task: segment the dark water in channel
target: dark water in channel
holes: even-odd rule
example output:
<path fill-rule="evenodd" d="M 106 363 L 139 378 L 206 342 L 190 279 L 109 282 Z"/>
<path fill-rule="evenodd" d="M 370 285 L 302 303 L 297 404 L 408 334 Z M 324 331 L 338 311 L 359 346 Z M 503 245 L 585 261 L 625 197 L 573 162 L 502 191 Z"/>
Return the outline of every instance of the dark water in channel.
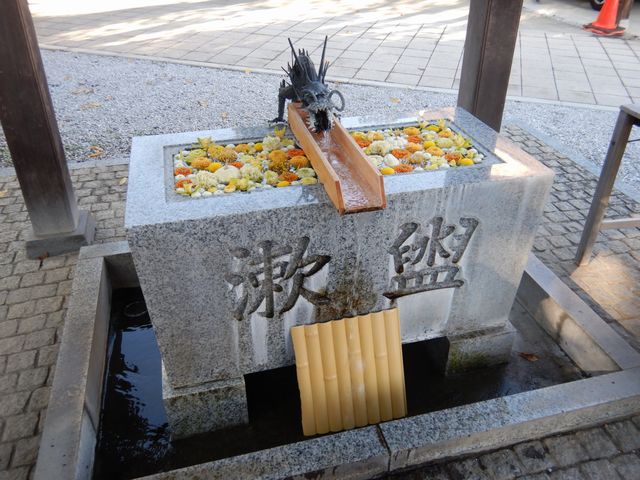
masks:
<path fill-rule="evenodd" d="M 254 451 L 303 440 L 295 367 L 287 367 L 245 376 L 250 424 L 222 430 L 172 442 L 162 402 L 160 355 L 140 289 L 124 289 L 113 292 L 108 365 L 93 479 L 104 480 L 127 479 Z M 530 322 L 511 318 L 519 331 L 511 362 L 504 366 L 480 369 L 465 374 L 445 377 L 441 369 L 448 347 L 447 340 L 440 339 L 403 345 L 403 352 L 409 416 L 415 415 L 489 399 L 573 380 L 581 376 L 579 372 L 544 334 L 540 335 L 534 322 Z M 534 364 L 523 360 L 516 352 L 533 349 L 541 356 Z"/>

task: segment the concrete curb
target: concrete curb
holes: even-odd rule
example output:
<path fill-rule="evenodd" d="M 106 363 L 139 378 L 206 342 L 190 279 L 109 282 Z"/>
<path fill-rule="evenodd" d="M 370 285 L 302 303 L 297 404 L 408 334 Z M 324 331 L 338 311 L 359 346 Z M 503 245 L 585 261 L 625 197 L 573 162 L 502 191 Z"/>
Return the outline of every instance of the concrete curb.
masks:
<path fill-rule="evenodd" d="M 608 357 L 605 366 L 611 370 L 624 369 L 599 376 L 363 428 L 319 437 L 304 441 L 149 476 L 147 479 L 234 478 L 369 478 L 416 465 L 499 448 L 519 442 L 586 427 L 632 415 L 640 412 L 640 355 L 629 346 L 556 277 L 535 258 L 531 256 L 519 294 L 520 300 L 531 293 L 533 298 L 526 303 L 542 325 L 553 325 L 553 321 L 560 318 L 575 325 L 574 329 L 562 328 L 556 336 L 563 345 L 571 345 L 566 337 L 578 332 L 577 344 L 584 339 Z M 90 478 L 98 424 L 112 287 L 131 286 L 135 283 L 135 273 L 127 241 L 83 247 L 80 253 L 48 410 L 34 478 L 38 480 Z M 569 349 L 568 353 L 579 360 L 583 352 Z"/>

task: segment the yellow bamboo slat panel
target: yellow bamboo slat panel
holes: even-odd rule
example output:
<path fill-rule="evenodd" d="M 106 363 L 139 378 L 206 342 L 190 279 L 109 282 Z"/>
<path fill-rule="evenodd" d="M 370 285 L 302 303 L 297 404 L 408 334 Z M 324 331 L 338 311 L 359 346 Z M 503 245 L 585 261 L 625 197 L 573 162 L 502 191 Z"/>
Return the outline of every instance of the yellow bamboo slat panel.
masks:
<path fill-rule="evenodd" d="M 406 416 L 406 397 L 399 318 L 397 309 L 381 312 L 319 324 L 296 326 L 291 329 L 301 403 L 303 432 L 305 436 L 339 431 Z"/>

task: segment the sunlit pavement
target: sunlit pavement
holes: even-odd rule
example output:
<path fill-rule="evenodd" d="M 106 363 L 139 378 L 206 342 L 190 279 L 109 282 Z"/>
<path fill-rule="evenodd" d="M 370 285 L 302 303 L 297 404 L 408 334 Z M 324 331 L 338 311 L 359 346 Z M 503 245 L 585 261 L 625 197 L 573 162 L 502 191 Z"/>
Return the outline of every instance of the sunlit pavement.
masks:
<path fill-rule="evenodd" d="M 44 48 L 60 48 L 235 68 L 277 72 L 291 59 L 286 38 L 291 38 L 296 47 L 308 49 L 318 56 L 324 35 L 329 36 L 328 58 L 334 62 L 328 73 L 334 80 L 383 82 L 415 87 L 454 89 L 458 88 L 469 1 L 465 0 L 364 1 L 348 0 L 339 2 L 303 1 L 299 0 L 286 2 L 272 0 L 239 2 L 225 1 L 116 0 L 108 2 L 93 0 L 42 0 L 30 2 L 40 42 Z M 512 96 L 614 106 L 640 101 L 640 39 L 598 38 L 572 25 L 524 10 L 508 93 Z M 548 9 L 562 0 L 543 0 L 542 4 Z"/>

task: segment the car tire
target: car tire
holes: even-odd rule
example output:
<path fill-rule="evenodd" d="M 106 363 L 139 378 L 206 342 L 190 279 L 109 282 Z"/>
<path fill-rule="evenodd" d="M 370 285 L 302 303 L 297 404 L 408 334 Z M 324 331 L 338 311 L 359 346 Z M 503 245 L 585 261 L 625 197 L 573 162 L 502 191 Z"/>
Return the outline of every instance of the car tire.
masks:
<path fill-rule="evenodd" d="M 597 11 L 601 10 L 601 9 L 604 4 L 605 0 L 589 0 L 592 8 Z"/>

